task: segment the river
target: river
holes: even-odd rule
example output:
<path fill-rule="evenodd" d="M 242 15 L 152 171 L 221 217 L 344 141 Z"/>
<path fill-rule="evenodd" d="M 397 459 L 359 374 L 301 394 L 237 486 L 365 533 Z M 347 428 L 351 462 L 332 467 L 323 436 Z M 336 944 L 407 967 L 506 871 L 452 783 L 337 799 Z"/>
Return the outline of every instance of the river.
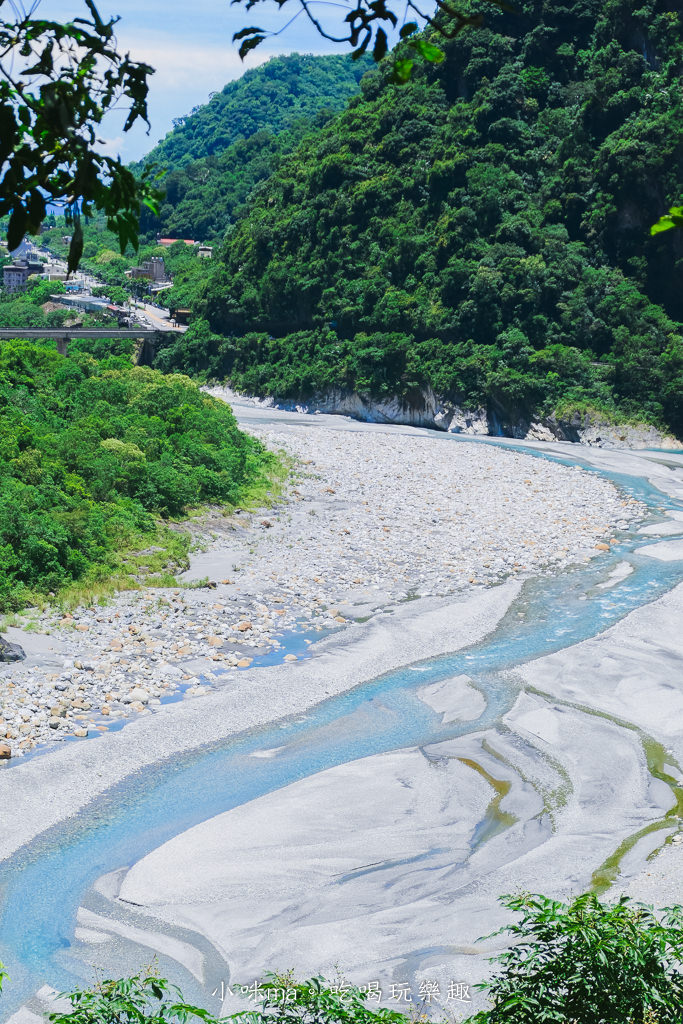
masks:
<path fill-rule="evenodd" d="M 101 910 L 106 900 L 93 886 L 101 876 L 135 864 L 162 844 L 199 823 L 340 766 L 406 748 L 439 751 L 472 735 L 502 734 L 526 684 L 517 670 L 554 652 L 562 652 L 599 635 L 631 613 L 673 591 L 683 580 L 683 560 L 650 558 L 642 549 L 662 539 L 633 534 L 624 536 L 605 557 L 560 574 L 527 581 L 493 632 L 469 648 L 390 672 L 296 714 L 158 762 L 115 783 L 74 816 L 35 837 L 0 864 L 0 958 L 11 974 L 1 998 L 4 1021 L 46 983 L 61 991 L 89 980 L 91 950 L 74 936 L 79 905 Z M 587 451 L 568 445 L 537 446 L 494 440 L 489 442 L 603 472 L 628 494 L 644 501 L 653 512 L 653 521 L 683 510 L 683 457 L 679 454 Z M 660 846 L 671 832 L 671 805 L 680 805 L 680 794 L 652 751 L 661 747 L 662 737 L 642 731 L 642 722 L 628 723 L 640 733 L 650 769 L 669 794 L 659 793 L 658 806 L 643 816 L 631 815 L 626 832 L 637 838 L 662 826 Z M 465 674 L 484 699 L 482 712 L 472 720 L 447 723 L 418 695 L 425 687 Z M 161 969 L 180 983 L 189 997 L 217 1009 L 208 991 L 230 972 L 213 944 L 195 939 L 207 966 L 200 978 L 167 953 L 159 953 Z M 500 814 L 500 801 L 493 800 L 467 835 L 467 862 L 519 820 L 519 814 Z M 122 934 L 98 962 L 110 973 L 121 973 L 121 964 L 133 964 L 142 947 Z M 618 822 L 608 858 L 602 853 L 590 866 L 596 885 L 600 885 L 600 869 L 611 866 L 611 878 L 618 876 L 617 850 L 631 851 L 636 843 L 625 843 L 624 821 Z M 298 422 L 295 414 L 273 413 L 244 406 L 239 411 L 242 422 Z M 529 812 L 537 827 L 532 845 L 542 847 L 555 828 L 546 799 L 543 813 Z M 409 948 L 400 950 L 412 973 L 430 959 Z M 342 430 L 367 429 L 340 417 L 318 417 Z M 168 925 L 166 933 L 187 943 L 189 931 Z M 626 564 L 631 571 L 608 586 L 610 574 Z M 457 444 L 459 438 L 434 434 L 434 443 Z M 642 863 L 658 844 L 650 842 L 642 851 Z M 277 756 L 253 756 L 263 751 L 277 750 Z"/>

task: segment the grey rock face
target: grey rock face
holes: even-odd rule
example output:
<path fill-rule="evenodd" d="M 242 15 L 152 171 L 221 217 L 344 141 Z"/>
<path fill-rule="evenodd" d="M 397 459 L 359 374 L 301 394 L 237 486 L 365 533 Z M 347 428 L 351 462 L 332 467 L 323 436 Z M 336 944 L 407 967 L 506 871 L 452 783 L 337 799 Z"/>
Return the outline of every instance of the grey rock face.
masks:
<path fill-rule="evenodd" d="M 614 424 L 577 410 L 566 418 L 559 418 L 552 414 L 536 420 L 521 409 L 513 409 L 494 403 L 488 408 L 462 406 L 438 395 L 429 387 L 414 391 L 409 397 L 393 396 L 377 400 L 372 395 L 346 391 L 338 388 L 300 400 L 285 400 L 252 398 L 248 399 L 261 406 L 306 413 L 332 413 L 346 415 L 364 422 L 398 424 L 431 428 L 457 434 L 509 437 L 522 440 L 563 441 L 599 447 L 643 449 L 652 448 L 683 449 L 683 443 L 671 435 L 664 434 L 648 424 Z"/>
<path fill-rule="evenodd" d="M 12 643 L 0 637 L 0 663 L 11 663 L 23 660 L 25 657 L 25 651 L 17 644 Z"/>

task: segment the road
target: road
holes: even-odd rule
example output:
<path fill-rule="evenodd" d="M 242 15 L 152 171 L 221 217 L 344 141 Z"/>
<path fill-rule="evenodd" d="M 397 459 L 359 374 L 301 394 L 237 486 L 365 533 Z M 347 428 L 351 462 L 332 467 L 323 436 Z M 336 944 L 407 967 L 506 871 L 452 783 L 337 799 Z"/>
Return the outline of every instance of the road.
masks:
<path fill-rule="evenodd" d="M 134 315 L 139 321 L 142 327 L 166 332 L 171 331 L 181 334 L 188 330 L 186 326 L 171 324 L 169 311 L 146 302 L 131 300 Z M 89 292 L 95 287 L 104 286 L 105 282 L 99 280 L 94 276 L 82 271 L 81 275 L 84 289 Z M 62 260 L 48 249 L 44 248 L 43 252 L 48 252 L 56 265 L 65 272 L 67 268 L 66 262 Z"/>
<path fill-rule="evenodd" d="M 171 323 L 169 311 L 146 303 L 143 303 L 137 306 L 138 314 L 148 322 L 150 327 L 156 330 L 171 331 L 175 331 L 179 333 L 183 333 L 187 330 L 187 326 L 176 326 Z M 141 312 L 140 305 L 143 307 Z"/>

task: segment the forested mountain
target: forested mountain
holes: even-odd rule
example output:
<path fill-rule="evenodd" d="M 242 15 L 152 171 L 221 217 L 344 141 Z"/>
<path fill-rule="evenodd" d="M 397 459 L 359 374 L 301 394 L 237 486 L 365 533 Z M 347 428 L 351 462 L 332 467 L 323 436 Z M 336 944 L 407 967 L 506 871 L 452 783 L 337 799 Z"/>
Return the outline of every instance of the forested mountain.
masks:
<path fill-rule="evenodd" d="M 354 63 L 347 55 L 317 56 L 296 54 L 272 59 L 232 82 L 185 118 L 178 118 L 172 131 L 146 156 L 144 163 L 155 163 L 168 170 L 162 184 L 167 193 L 158 219 L 145 210 L 141 229 L 146 236 L 157 234 L 207 240 L 221 235 L 255 184 L 271 174 L 284 154 L 291 152 L 311 128 L 322 126 L 358 91 L 360 78 L 371 65 L 369 58 Z"/>
<path fill-rule="evenodd" d="M 683 433 L 682 246 L 679 232 L 649 237 L 649 227 L 671 203 L 683 199 L 683 126 L 681 10 L 675 0 L 579 0 L 522 0 L 515 13 L 488 12 L 486 26 L 446 43 L 443 63 L 416 69 L 408 86 L 392 85 L 389 63 L 366 77 L 345 112 L 303 143 L 257 191 L 248 214 L 232 232 L 199 307 L 201 315 L 185 345 L 161 352 L 160 363 L 226 377 L 247 391 L 304 397 L 334 387 L 413 399 L 424 385 L 465 405 L 487 404 L 505 425 L 517 417 L 591 406 L 622 417 L 643 417 Z"/>

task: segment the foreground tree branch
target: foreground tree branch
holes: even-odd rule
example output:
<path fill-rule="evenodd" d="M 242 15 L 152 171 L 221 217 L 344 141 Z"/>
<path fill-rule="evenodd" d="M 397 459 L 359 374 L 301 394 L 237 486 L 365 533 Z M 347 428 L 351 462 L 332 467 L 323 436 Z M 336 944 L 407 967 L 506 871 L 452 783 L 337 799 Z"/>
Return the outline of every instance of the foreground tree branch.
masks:
<path fill-rule="evenodd" d="M 233 35 L 233 41 L 240 41 L 239 54 L 242 59 L 268 37 L 278 35 L 303 13 L 322 37 L 335 43 L 348 45 L 352 50 L 352 56 L 355 60 L 370 50 L 375 61 L 383 60 L 389 49 L 388 32 L 401 24 L 399 35 L 419 56 L 431 63 L 440 62 L 445 55 L 439 47 L 415 34 L 429 26 L 445 39 L 452 39 L 467 27 L 476 27 L 483 23 L 484 17 L 481 12 L 470 13 L 456 9 L 445 0 L 436 0 L 436 8 L 433 14 L 426 13 L 412 0 L 407 0 L 395 10 L 384 0 L 350 0 L 342 4 L 334 0 L 231 0 L 232 5 L 239 4 L 249 11 L 259 4 L 275 2 L 279 8 L 298 6 L 296 13 L 277 31 L 268 31 L 256 26 L 244 27 Z M 394 79 L 400 83 L 408 81 L 414 61 L 404 56 L 397 56 L 394 62 Z M 501 10 L 513 10 L 504 0 L 482 0 L 482 3 L 492 5 Z M 339 9 L 346 12 L 339 24 Z M 330 20 L 323 20 L 323 14 L 330 14 Z M 322 14 L 315 13 L 322 8 Z"/>
<path fill-rule="evenodd" d="M 123 131 L 127 131 L 140 119 L 147 122 L 148 77 L 154 69 L 118 53 L 114 27 L 118 19 L 103 21 L 92 0 L 83 0 L 88 16 L 62 23 L 33 17 L 34 11 L 10 0 L 0 0 L 0 217 L 9 216 L 8 245 L 12 251 L 27 232 L 37 233 L 51 203 L 62 207 L 74 230 L 67 264 L 70 271 L 77 267 L 82 251 L 81 215 L 88 216 L 96 209 L 105 214 L 108 227 L 117 233 L 122 251 L 129 242 L 137 247 L 139 210 L 142 203 L 155 210 L 158 197 L 151 170 L 139 180 L 120 160 L 101 153 L 97 130 L 107 112 L 123 104 L 128 110 Z"/>

